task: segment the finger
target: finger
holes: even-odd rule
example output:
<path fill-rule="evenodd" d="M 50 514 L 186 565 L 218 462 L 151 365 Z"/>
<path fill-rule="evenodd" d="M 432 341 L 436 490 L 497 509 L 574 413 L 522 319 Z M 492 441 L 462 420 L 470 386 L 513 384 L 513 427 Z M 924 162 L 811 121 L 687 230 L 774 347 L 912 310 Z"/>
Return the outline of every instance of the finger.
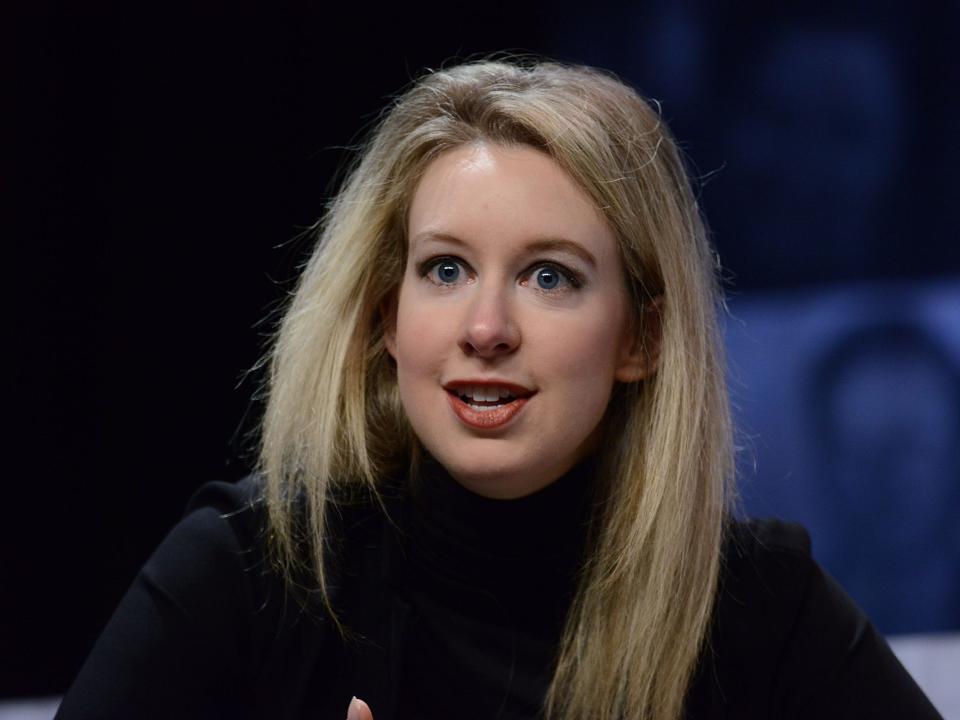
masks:
<path fill-rule="evenodd" d="M 354 696 L 351 701 L 347 713 L 347 720 L 373 720 L 372 712 L 367 704 L 362 700 Z"/>

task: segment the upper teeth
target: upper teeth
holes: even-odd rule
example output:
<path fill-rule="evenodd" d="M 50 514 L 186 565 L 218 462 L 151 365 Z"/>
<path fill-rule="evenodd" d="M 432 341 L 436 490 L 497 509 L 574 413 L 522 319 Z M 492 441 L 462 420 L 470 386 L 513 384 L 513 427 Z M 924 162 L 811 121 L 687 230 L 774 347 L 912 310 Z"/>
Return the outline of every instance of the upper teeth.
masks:
<path fill-rule="evenodd" d="M 458 392 L 462 395 L 470 398 L 475 401 L 495 401 L 504 398 L 510 398 L 515 397 L 514 393 L 504 387 L 490 386 L 468 386 L 459 388 Z"/>

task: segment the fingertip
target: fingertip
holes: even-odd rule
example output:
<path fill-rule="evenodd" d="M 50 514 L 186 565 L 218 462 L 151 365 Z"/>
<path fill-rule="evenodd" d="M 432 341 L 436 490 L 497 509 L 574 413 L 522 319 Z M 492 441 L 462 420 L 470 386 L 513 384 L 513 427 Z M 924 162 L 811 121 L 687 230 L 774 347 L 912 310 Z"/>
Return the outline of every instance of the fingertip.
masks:
<path fill-rule="evenodd" d="M 373 720 L 372 712 L 366 702 L 354 696 L 353 696 L 349 705 L 347 715 L 347 720 Z"/>

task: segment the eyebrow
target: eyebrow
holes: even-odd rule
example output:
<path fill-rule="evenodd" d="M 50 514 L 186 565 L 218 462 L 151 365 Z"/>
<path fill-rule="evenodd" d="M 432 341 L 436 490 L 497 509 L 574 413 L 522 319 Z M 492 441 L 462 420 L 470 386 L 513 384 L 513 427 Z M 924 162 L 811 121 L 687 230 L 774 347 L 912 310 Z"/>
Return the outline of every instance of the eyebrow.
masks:
<path fill-rule="evenodd" d="M 524 251 L 530 253 L 553 251 L 560 251 L 569 253 L 577 256 L 595 268 L 597 267 L 597 261 L 594 255 L 582 245 L 569 239 L 549 237 L 535 240 L 526 244 Z M 411 245 L 419 242 L 428 241 L 445 242 L 466 247 L 469 243 L 456 236 L 448 233 L 432 231 L 423 231 L 412 238 Z"/>

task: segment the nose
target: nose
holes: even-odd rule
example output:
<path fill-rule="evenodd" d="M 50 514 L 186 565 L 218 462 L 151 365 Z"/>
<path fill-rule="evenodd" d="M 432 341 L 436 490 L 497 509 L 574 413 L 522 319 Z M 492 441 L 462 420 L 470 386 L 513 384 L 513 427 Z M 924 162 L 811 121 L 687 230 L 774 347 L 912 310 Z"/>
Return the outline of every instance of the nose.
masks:
<path fill-rule="evenodd" d="M 520 345 L 520 331 L 513 312 L 510 299 L 501 288 L 492 286 L 488 288 L 478 288 L 469 305 L 458 344 L 465 354 L 488 359 L 513 352 Z"/>

